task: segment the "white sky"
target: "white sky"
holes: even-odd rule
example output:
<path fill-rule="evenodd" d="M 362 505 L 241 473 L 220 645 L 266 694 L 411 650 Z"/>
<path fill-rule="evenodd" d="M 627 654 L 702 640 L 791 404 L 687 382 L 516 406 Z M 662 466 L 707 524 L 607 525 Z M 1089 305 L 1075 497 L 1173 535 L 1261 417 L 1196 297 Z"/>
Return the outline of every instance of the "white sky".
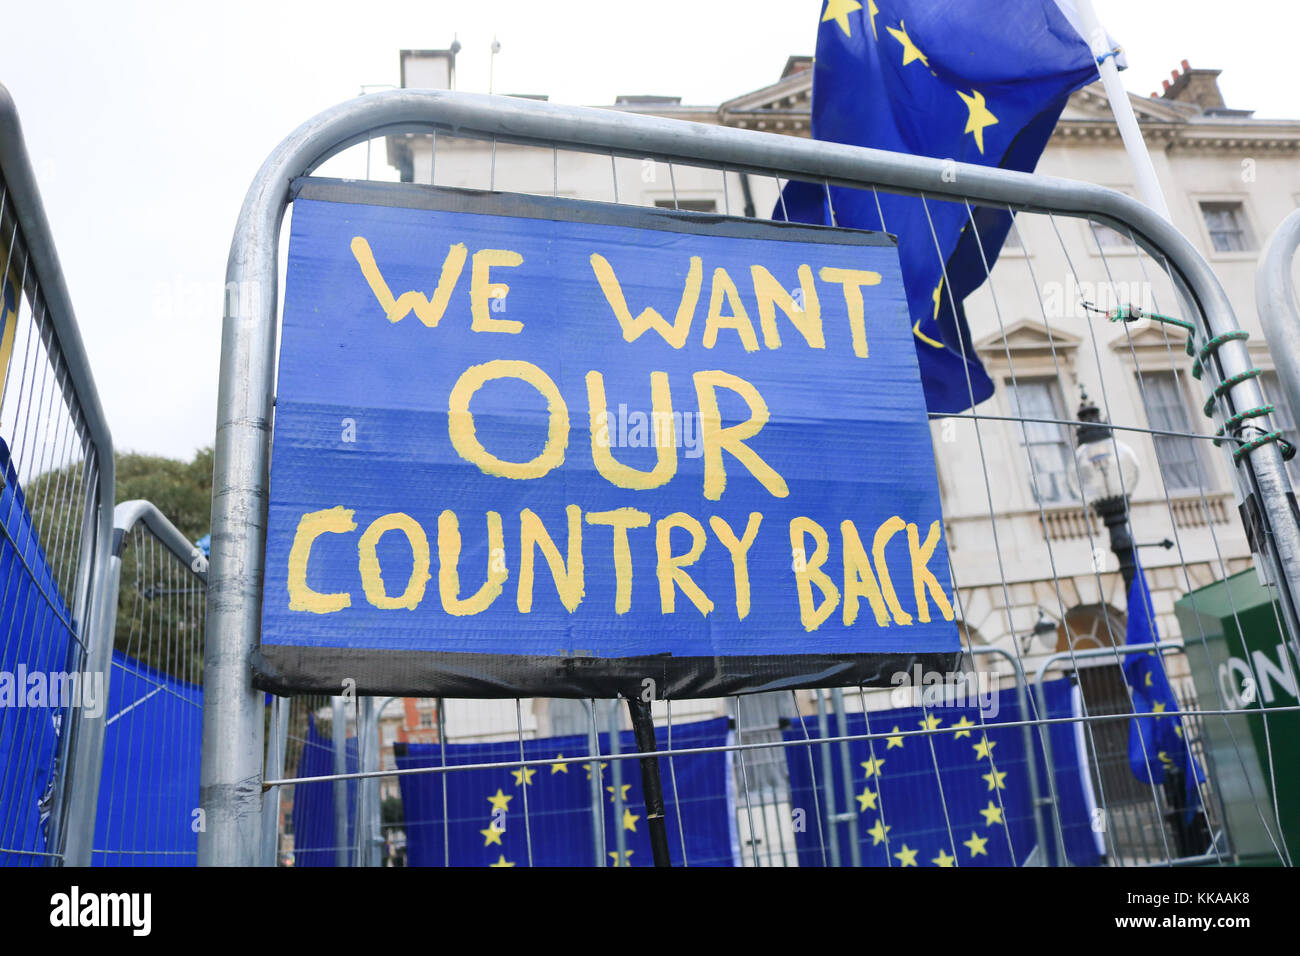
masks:
<path fill-rule="evenodd" d="M 813 53 L 821 0 L 598 2 L 386 0 L 293 2 L 228 0 L 222 3 L 29 0 L 7 4 L 0 39 L 0 76 L 16 103 L 117 448 L 185 457 L 212 440 L 219 355 L 220 293 L 233 223 L 252 175 L 278 141 L 309 115 L 358 93 L 362 84 L 397 84 L 399 48 L 444 48 L 459 34 L 458 88 L 487 91 L 490 40 L 500 38 L 494 89 L 510 93 L 548 93 L 555 102 L 606 105 L 619 93 L 679 94 L 686 103 L 714 104 L 775 81 L 788 54 Z M 1289 78 L 1300 14 L 1280 0 L 1149 2 L 1094 0 L 1102 20 L 1128 53 L 1127 86 L 1148 94 L 1185 58 L 1194 66 L 1219 68 L 1227 106 L 1256 109 L 1259 116 L 1300 117 L 1300 95 Z M 339 158 L 327 171 L 337 175 L 362 175 L 358 154 Z M 966 0 L 996 12 L 996 0 Z"/>

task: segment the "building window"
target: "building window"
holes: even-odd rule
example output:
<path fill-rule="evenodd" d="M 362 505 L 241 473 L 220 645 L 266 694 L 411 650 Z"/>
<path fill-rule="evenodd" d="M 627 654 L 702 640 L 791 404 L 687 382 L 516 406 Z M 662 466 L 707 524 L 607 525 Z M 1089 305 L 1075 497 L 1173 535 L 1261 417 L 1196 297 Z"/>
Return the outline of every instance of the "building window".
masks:
<path fill-rule="evenodd" d="M 1023 420 L 1021 425 L 1013 425 L 1026 452 L 1032 476 L 1032 489 L 1038 502 L 1044 504 L 1059 504 L 1077 500 L 1068 478 L 1073 467 L 1073 451 L 1068 427 L 1059 423 L 1066 418 L 1061 397 L 1054 379 L 1008 382 L 1012 415 Z"/>
<path fill-rule="evenodd" d="M 422 711 L 419 715 L 419 726 L 422 728 L 432 728 L 434 725 L 433 715 L 432 711 Z"/>
<path fill-rule="evenodd" d="M 1103 250 L 1113 250 L 1133 247 L 1133 243 L 1130 237 L 1102 224 L 1090 221 L 1091 228 L 1095 244 Z"/>
<path fill-rule="evenodd" d="M 660 199 L 655 201 L 655 206 L 661 208 L 676 209 L 687 211 L 710 213 L 716 212 L 717 208 L 716 200 L 710 199 Z"/>
<path fill-rule="evenodd" d="M 1002 248 L 1019 250 L 1023 249 L 1022 239 L 1019 230 L 1019 224 L 1013 221 L 1010 226 Z M 980 239 L 983 240 L 982 234 Z"/>
<path fill-rule="evenodd" d="M 1181 433 L 1177 435 L 1157 434 L 1152 436 L 1161 473 L 1168 492 L 1193 491 L 1208 485 L 1202 466 L 1197 439 L 1183 436 L 1195 433 L 1187 402 L 1181 385 L 1173 372 L 1161 373 L 1142 373 L 1141 380 L 1150 427 L 1156 431 Z"/>
<path fill-rule="evenodd" d="M 1275 406 L 1271 416 L 1272 424 L 1281 432 L 1284 439 L 1294 445 L 1300 448 L 1300 432 L 1297 428 L 1289 403 L 1282 388 L 1278 374 L 1274 371 L 1267 371 L 1261 377 L 1261 386 L 1266 402 Z M 1294 478 L 1300 476 L 1300 454 L 1288 464 Z"/>
<path fill-rule="evenodd" d="M 1247 228 L 1242 202 L 1202 202 L 1200 206 L 1211 242 L 1212 248 L 1217 252 L 1237 252 L 1253 250 L 1254 244 Z"/>

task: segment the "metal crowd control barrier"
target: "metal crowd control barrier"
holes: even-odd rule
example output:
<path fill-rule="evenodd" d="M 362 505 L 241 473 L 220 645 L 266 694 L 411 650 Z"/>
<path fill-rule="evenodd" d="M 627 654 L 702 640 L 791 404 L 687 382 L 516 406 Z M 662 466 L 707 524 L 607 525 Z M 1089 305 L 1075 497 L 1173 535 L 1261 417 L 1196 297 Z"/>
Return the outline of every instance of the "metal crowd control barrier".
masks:
<path fill-rule="evenodd" d="M 0 281 L 4 290 L 0 319 L 0 437 L 3 441 L 3 554 L 5 570 L 0 592 L 0 671 L 61 684 L 65 694 L 73 677 L 83 689 L 108 670 L 108 648 L 91 641 L 107 609 L 103 584 L 111 548 L 114 475 L 113 446 L 38 190 L 14 104 L 7 90 L 0 86 Z M 88 756 L 83 741 L 91 724 L 87 708 L 51 697 L 47 704 L 0 707 L 3 777 L 0 781 L 0 865 L 27 865 L 62 862 L 66 835 L 83 808 L 69 782 L 82 778 Z"/>
<path fill-rule="evenodd" d="M 201 697 L 207 558 L 150 502 L 136 499 L 115 507 L 112 555 L 104 583 L 106 600 L 115 613 L 103 617 L 96 639 L 99 647 L 111 648 L 106 707 L 100 720 L 88 721 L 84 744 L 87 755 L 82 774 L 71 782 L 78 814 L 69 821 L 68 865 L 194 865 L 197 853 L 198 774 L 201 738 Z"/>
<path fill-rule="evenodd" d="M 1296 416 L 1300 409 L 1300 304 L 1293 277 L 1296 250 L 1300 248 L 1300 209 L 1289 214 L 1277 227 L 1267 243 L 1258 265 L 1256 277 L 1256 301 L 1263 331 L 1272 353 L 1284 394 L 1283 398 L 1290 407 L 1291 421 L 1300 421 Z"/>
<path fill-rule="evenodd" d="M 1300 535 L 1282 459 L 1252 363 L 1225 292 L 1189 241 L 1147 207 L 1115 191 L 1075 182 L 757 132 L 510 98 L 403 89 L 366 95 L 323 112 L 294 131 L 268 158 L 247 192 L 230 252 L 219 399 L 206 667 L 202 801 L 208 820 L 198 848 L 201 865 L 252 865 L 276 855 L 278 819 L 263 826 L 263 781 L 278 818 L 282 789 L 399 776 L 392 768 L 295 775 L 291 753 L 306 721 L 277 713 L 265 770 L 263 699 L 252 687 L 249 660 L 259 638 L 277 325 L 277 255 L 292 182 L 348 147 L 385 135 L 431 135 L 430 177 L 440 184 L 537 193 L 539 183 L 496 163 L 504 149 L 538 151 L 551 171 L 550 193 L 561 194 L 561 156 L 583 159 L 563 193 L 601 201 L 629 201 L 619 164 L 669 172 L 663 202 L 680 208 L 678 188 L 689 180 L 696 197 L 708 183 L 731 214 L 731 188 L 768 184 L 772 201 L 789 180 L 882 193 L 962 206 L 979 242 L 979 208 L 1012 213 L 1014 253 L 1004 255 L 965 308 L 987 335 L 973 344 L 1000 382 L 993 404 L 953 416 L 932 416 L 960 629 L 967 653 L 1009 657 L 1022 717 L 1028 761 L 1054 728 L 1075 727 L 1084 781 L 1104 819 L 1125 790 L 1163 809 L 1154 785 L 1135 786 L 1117 741 L 1133 717 L 1159 717 L 1139 706 L 1116 668 L 1093 680 L 1091 647 L 1118 658 L 1124 651 L 1127 592 L 1106 554 L 1104 533 L 1082 500 L 1069 412 L 1080 376 L 1087 377 L 1112 431 L 1153 450 L 1160 468 L 1137 487 L 1120 487 L 1138 539 L 1169 538 L 1172 556 L 1147 562 L 1163 597 L 1187 594 L 1255 564 L 1271 584 L 1289 654 L 1297 651 Z M 814 846 L 804 860 L 845 863 L 835 832 L 850 826 L 849 863 L 872 847 L 852 830 L 867 825 L 849 801 L 864 778 L 847 761 L 850 746 L 870 747 L 869 777 L 881 749 L 916 744 L 935 754 L 935 736 L 977 733 L 928 712 L 919 729 L 871 728 L 868 717 L 888 704 L 879 692 L 833 690 L 830 696 L 790 693 L 774 719 L 754 715 L 764 702 L 741 697 L 713 704 L 732 721 L 734 736 L 725 746 L 661 750 L 671 791 L 674 761 L 694 753 L 724 751 L 734 760 L 739 861 L 745 865 L 784 865 L 792 859 L 768 822 L 806 811 Z M 1137 855 L 1112 831 L 1102 828 L 1100 858 L 1108 862 L 1234 862 L 1231 843 L 1216 838 L 1206 852 L 1179 849 L 1163 827 L 1141 837 Z M 1037 660 L 1031 645 L 1043 633 L 1058 639 L 1047 651 L 1079 675 L 1078 714 L 1050 717 L 1024 677 Z M 1123 335 L 1102 337 L 1106 316 L 1122 320 L 1138 304 L 1148 313 L 1177 313 L 1192 325 L 1198 372 L 1164 328 L 1123 326 Z M 931 827 L 942 844 L 934 863 L 949 866 L 984 852 L 980 836 L 956 834 L 941 787 Z M 523 701 L 514 701 L 515 727 L 500 721 L 492 732 L 518 738 L 519 760 L 403 771 L 450 775 L 487 768 L 541 769 L 554 761 L 524 759 L 524 740 L 542 732 L 525 726 Z M 1214 683 L 1211 698 L 1185 697 L 1188 749 L 1205 721 L 1230 726 L 1242 716 Z M 811 808 L 782 801 L 778 778 L 798 763 L 812 775 Z M 1017 864 L 1046 863 L 1059 834 L 1042 816 L 1032 853 L 1013 852 Z M 883 804 L 872 819 L 888 865 L 913 865 L 915 850 L 893 851 Z M 1218 438 L 1197 427 L 1183 406 L 1198 377 Z M 988 789 L 990 829 L 1006 808 L 987 738 Z M 1217 771 L 1195 787 L 1203 823 L 1213 832 Z M 587 753 L 599 783 L 638 753 Z M 1251 789 L 1279 862 L 1290 863 L 1284 842 L 1265 816 L 1271 795 Z M 1188 657 L 1211 658 L 1206 633 L 1178 634 Z M 620 843 L 610 850 L 603 830 L 595 834 L 599 861 L 628 859 Z M 1155 613 L 1166 636 L 1179 628 L 1167 606 L 1157 602 Z M 526 785 L 521 788 L 529 863 L 533 853 Z M 845 733 L 846 719 L 861 711 L 867 732 Z M 455 740 L 456 726 L 438 720 L 439 741 Z M 327 702 L 314 699 L 305 712 L 324 721 Z M 945 462 L 965 455 L 962 473 L 944 475 Z M 334 850 L 347 848 L 345 821 L 335 828 Z M 445 148 L 466 140 L 491 144 L 491 149 Z M 593 736 L 603 707 L 587 704 Z M 656 722 L 674 727 L 671 701 Z M 337 766 L 346 768 L 347 748 L 336 742 Z M 1235 514 L 1245 515 L 1247 538 L 1241 540 Z M 833 781 L 838 751 L 844 789 Z"/>

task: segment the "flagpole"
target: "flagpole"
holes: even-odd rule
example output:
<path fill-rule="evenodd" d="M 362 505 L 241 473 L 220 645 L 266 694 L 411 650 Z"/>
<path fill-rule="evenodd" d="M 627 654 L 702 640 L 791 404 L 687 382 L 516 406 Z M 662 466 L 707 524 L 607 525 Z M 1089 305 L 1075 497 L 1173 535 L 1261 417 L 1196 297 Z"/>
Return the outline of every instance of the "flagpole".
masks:
<path fill-rule="evenodd" d="M 1084 36 L 1098 62 L 1099 72 L 1124 145 L 1134 169 L 1138 192 L 1142 201 L 1168 221 L 1171 217 L 1128 95 L 1120 79 L 1116 57 L 1093 6 L 1092 0 L 1075 0 Z"/>
<path fill-rule="evenodd" d="M 635 694 L 626 699 L 638 751 L 643 755 L 640 761 L 643 793 L 646 811 L 646 821 L 655 867 L 671 867 L 671 863 L 665 816 L 664 795 L 658 760 L 654 755 L 656 744 L 651 704 Z M 616 833 L 621 833 L 622 819 L 615 819 Z M 617 723 L 611 730 L 611 740 L 617 733 Z M 625 858 L 620 865 L 628 865 Z"/>

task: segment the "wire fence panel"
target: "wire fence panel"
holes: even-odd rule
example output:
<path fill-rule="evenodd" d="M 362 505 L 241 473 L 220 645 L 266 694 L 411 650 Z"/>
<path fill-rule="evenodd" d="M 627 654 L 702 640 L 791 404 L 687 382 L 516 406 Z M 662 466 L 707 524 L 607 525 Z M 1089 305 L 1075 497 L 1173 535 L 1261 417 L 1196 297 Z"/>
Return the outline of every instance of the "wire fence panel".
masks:
<path fill-rule="evenodd" d="M 396 134 L 417 184 L 674 208 L 684 217 L 772 215 L 792 179 L 821 187 L 833 222 L 837 195 L 918 197 L 932 217 L 956 211 L 981 255 L 983 283 L 963 304 L 970 331 L 958 347 L 994 380 L 994 395 L 964 413 L 930 415 L 963 661 L 953 674 L 890 674 L 892 689 L 826 688 L 711 700 L 653 701 L 672 862 L 679 865 L 796 866 L 1291 864 L 1287 739 L 1296 723 L 1296 599 L 1300 550 L 1283 457 L 1289 452 L 1229 305 L 1207 266 L 1181 235 L 1135 202 L 1099 187 L 819 143 L 650 118 L 467 95 L 404 91 L 362 97 L 301 129 L 268 162 L 258 183 L 283 183 L 376 128 L 429 129 Z M 262 769 L 279 806 L 272 857 L 288 862 L 287 801 L 294 792 L 293 860 L 310 851 L 329 865 L 649 865 L 637 749 L 627 733 L 626 701 L 542 700 L 361 700 L 350 718 L 316 698 L 286 700 L 288 748 L 267 740 L 233 669 L 208 682 L 208 730 L 233 733 L 237 743 L 204 758 L 216 826 L 207 836 L 206 862 L 240 862 L 250 804 L 226 786 Z M 268 435 L 245 427 L 269 398 L 275 302 L 264 294 L 229 314 L 216 485 L 262 489 L 251 477 L 267 455 Z M 255 593 L 265 503 L 234 493 L 214 505 L 214 576 L 231 593 Z M 252 188 L 229 278 L 275 287 L 275 231 L 289 195 Z M 257 642 L 256 608 L 228 604 L 210 622 L 230 660 Z M 296 818 L 307 788 L 318 788 L 323 806 L 309 848 Z M 1001 254 L 985 246 L 990 215 L 1012 220 Z M 938 238 L 933 241 L 944 280 L 933 293 L 936 310 L 951 293 Z M 1239 643 L 1271 634 L 1265 659 Z M 255 382 L 229 378 L 254 366 Z"/>
<path fill-rule="evenodd" d="M 0 497 L 0 761 L 0 865 L 42 865 L 63 860 L 71 776 L 84 719 L 102 709 L 107 676 L 92 643 L 100 577 L 106 564 L 111 528 L 113 469 L 112 448 L 26 152 L 15 109 L 7 91 L 0 86 L 0 473 L 4 485 Z"/>
<path fill-rule="evenodd" d="M 117 578 L 117 602 L 101 757 L 92 864 L 106 866 L 164 866 L 195 865 L 198 834 L 204 824 L 198 802 L 202 702 L 203 636 L 206 595 L 206 558 L 150 503 L 134 500 L 116 508 L 113 571 Z"/>

